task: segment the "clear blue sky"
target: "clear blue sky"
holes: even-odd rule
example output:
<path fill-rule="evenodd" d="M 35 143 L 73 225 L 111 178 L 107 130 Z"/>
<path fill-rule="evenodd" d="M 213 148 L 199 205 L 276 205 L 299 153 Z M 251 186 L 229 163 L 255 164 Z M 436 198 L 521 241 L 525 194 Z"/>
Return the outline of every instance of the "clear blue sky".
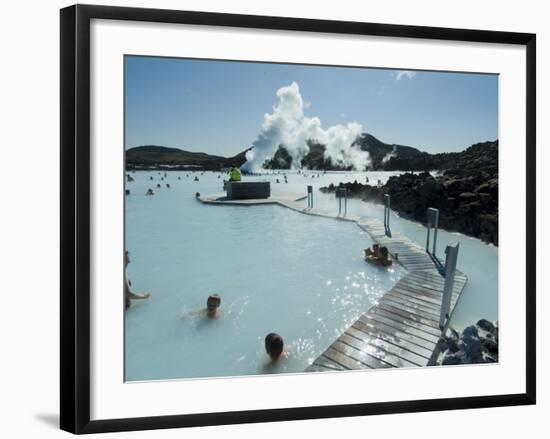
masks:
<path fill-rule="evenodd" d="M 269 113 L 277 102 L 276 91 L 281 87 L 297 81 L 304 100 L 310 105 L 305 111 L 306 116 L 320 118 L 323 127 L 355 121 L 363 125 L 363 130 L 388 143 L 410 145 L 429 152 L 458 151 L 474 143 L 498 138 L 498 75 L 430 72 L 419 71 L 414 74 L 399 74 L 398 70 L 316 66 L 125 56 L 125 98 L 126 148 L 142 145 L 159 145 L 228 156 L 238 153 L 251 145 L 261 128 L 264 114 Z"/>

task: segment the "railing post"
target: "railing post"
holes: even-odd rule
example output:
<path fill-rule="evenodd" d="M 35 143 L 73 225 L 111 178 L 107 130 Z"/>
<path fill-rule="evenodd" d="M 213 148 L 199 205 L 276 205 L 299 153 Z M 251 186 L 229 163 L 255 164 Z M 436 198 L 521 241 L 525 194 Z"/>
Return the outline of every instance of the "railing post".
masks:
<path fill-rule="evenodd" d="M 431 225 L 431 224 L 428 220 L 427 226 L 427 230 L 426 247 L 426 251 L 429 252 L 430 239 Z"/>
<path fill-rule="evenodd" d="M 390 204 L 391 198 L 389 194 L 384 194 L 384 224 L 385 230 L 386 232 L 389 228 L 390 224 Z"/>
<path fill-rule="evenodd" d="M 347 195 L 348 193 L 347 188 L 344 188 L 344 216 L 347 216 Z"/>
<path fill-rule="evenodd" d="M 347 188 L 343 187 L 338 187 L 335 192 L 335 195 L 338 199 L 338 215 L 339 217 L 342 213 L 342 206 L 344 209 L 344 216 L 348 215 L 347 214 Z M 343 198 L 343 202 L 342 204 L 342 200 Z"/>
<path fill-rule="evenodd" d="M 429 227 L 434 229 L 433 242 L 433 248 L 432 253 L 435 257 L 436 253 L 437 235 L 438 231 L 439 213 L 439 209 L 433 208 L 428 208 L 427 217 L 428 215 L 428 221 Z M 428 238 L 427 242 L 426 249 L 429 253 L 429 239 L 430 229 L 428 232 Z"/>
<path fill-rule="evenodd" d="M 442 331 L 445 327 L 446 323 L 449 318 L 450 309 L 452 297 L 457 260 L 459 248 L 459 242 L 447 246 L 445 250 L 446 257 L 445 262 L 445 276 L 443 294 L 440 315 L 439 326 Z"/>

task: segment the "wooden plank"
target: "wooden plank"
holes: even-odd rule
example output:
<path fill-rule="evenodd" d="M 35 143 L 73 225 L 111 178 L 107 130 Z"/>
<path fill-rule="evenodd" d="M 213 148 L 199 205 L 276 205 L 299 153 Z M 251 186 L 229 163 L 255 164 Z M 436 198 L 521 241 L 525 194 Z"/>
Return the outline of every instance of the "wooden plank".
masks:
<path fill-rule="evenodd" d="M 405 283 L 397 284 L 392 290 L 398 292 L 405 292 L 422 298 L 425 300 L 430 300 L 434 305 L 441 304 L 442 298 L 442 292 L 439 293 L 426 288 L 422 288 L 420 287 Z"/>
<path fill-rule="evenodd" d="M 433 278 L 420 279 L 414 276 L 414 272 L 410 272 L 410 276 L 407 276 L 407 283 L 418 286 L 432 289 L 436 291 L 442 291 L 444 287 L 444 281 L 440 282 Z M 465 283 L 458 282 L 454 282 L 453 290 L 456 294 L 464 289 Z"/>
<path fill-rule="evenodd" d="M 372 336 L 370 341 L 367 343 L 354 337 L 347 333 L 344 333 L 338 340 L 339 342 L 349 346 L 361 353 L 366 353 L 372 357 L 389 364 L 393 367 L 417 367 L 420 365 L 394 354 L 390 351 L 398 351 L 395 346 L 384 343 L 383 341 Z"/>
<path fill-rule="evenodd" d="M 409 322 L 412 322 L 418 325 L 423 325 L 418 327 L 423 330 L 436 336 L 439 336 L 440 334 L 439 326 L 437 321 L 423 317 L 418 314 L 409 312 L 403 309 L 403 307 L 399 307 L 391 305 L 382 301 L 378 304 L 377 308 L 386 312 L 396 314 Z"/>
<path fill-rule="evenodd" d="M 388 353 L 400 358 L 410 363 L 415 366 L 421 366 L 426 364 L 427 358 L 418 355 L 410 350 L 404 349 L 398 344 L 395 341 L 392 343 L 387 340 L 388 337 L 380 336 L 357 329 L 352 326 L 343 335 L 342 340 L 349 343 L 356 343 L 356 346 L 360 346 L 364 343 L 371 343 L 370 339 L 381 349 Z"/>
<path fill-rule="evenodd" d="M 364 367 L 373 368 L 390 368 L 395 366 L 370 354 L 376 350 L 368 348 L 362 351 L 356 349 L 342 342 L 338 339 L 329 349 L 332 349 L 348 357 L 351 361 L 355 361 L 361 363 Z"/>
<path fill-rule="evenodd" d="M 368 310 L 368 316 L 374 318 L 374 316 L 382 317 L 385 319 L 390 320 L 403 326 L 406 331 L 412 334 L 416 335 L 434 343 L 437 343 L 438 336 L 434 332 L 433 328 L 430 327 L 417 322 L 399 314 L 377 306 Z"/>
<path fill-rule="evenodd" d="M 409 289 L 405 289 L 396 286 L 390 291 L 394 294 L 402 296 L 411 297 L 423 303 L 428 304 L 437 308 L 440 308 L 441 304 L 441 298 L 435 298 L 431 296 L 424 295 L 420 293 L 417 293 Z"/>
<path fill-rule="evenodd" d="M 358 361 L 343 353 L 335 349 L 331 345 L 322 355 L 333 361 L 339 364 L 343 367 L 348 370 L 370 369 L 374 368 L 360 361 Z"/>
<path fill-rule="evenodd" d="M 436 337 L 432 334 L 420 329 L 413 323 L 394 314 L 387 313 L 383 310 L 378 309 L 377 307 L 373 307 L 366 314 L 370 319 L 379 321 L 395 327 L 406 333 L 416 336 L 434 344 L 437 343 L 439 337 Z"/>
<path fill-rule="evenodd" d="M 423 289 L 427 288 L 434 291 L 439 292 L 443 291 L 443 286 L 432 280 L 419 280 L 408 274 L 400 280 L 400 284 L 410 285 L 414 287 L 418 287 Z"/>
<path fill-rule="evenodd" d="M 432 313 L 429 314 L 396 301 L 392 301 L 389 297 L 384 297 L 378 304 L 379 307 L 388 311 L 397 313 L 416 322 L 421 323 L 429 327 L 439 329 L 438 323 L 439 319 L 439 315 Z"/>
<path fill-rule="evenodd" d="M 411 289 L 417 291 L 421 290 L 438 296 L 442 294 L 444 284 L 440 283 L 436 280 L 432 278 L 424 281 L 419 280 L 419 278 L 415 277 L 415 272 L 409 272 L 405 277 L 401 279 L 404 282 L 400 285 L 406 285 L 406 289 Z M 456 301 L 460 295 L 465 287 L 466 283 L 455 282 L 453 288 L 452 296 Z"/>
<path fill-rule="evenodd" d="M 442 288 L 444 284 L 444 278 L 439 275 L 440 274 L 434 275 L 419 275 L 416 273 L 425 273 L 430 271 L 428 270 L 422 270 L 418 271 L 409 272 L 407 278 L 419 284 L 424 284 L 429 285 L 436 288 Z"/>
<path fill-rule="evenodd" d="M 404 309 L 420 313 L 420 314 L 426 316 L 424 317 L 439 320 L 439 311 L 437 307 L 431 308 L 417 303 L 410 300 L 407 296 L 401 295 L 399 296 L 388 293 L 383 297 L 382 301 L 386 302 L 390 304 L 403 306 Z"/>
<path fill-rule="evenodd" d="M 352 362 L 350 363 L 348 358 L 339 353 L 334 351 L 329 347 L 323 353 L 320 357 L 324 361 L 328 361 L 334 363 L 343 370 L 353 370 L 365 368 L 360 365 L 354 364 L 357 362 Z"/>
<path fill-rule="evenodd" d="M 442 290 L 438 291 L 430 288 L 426 286 L 423 287 L 407 281 L 400 283 L 396 284 L 394 289 L 399 290 L 407 291 L 422 296 L 431 298 L 439 303 L 441 303 L 443 292 Z M 459 292 L 454 291 L 451 293 L 454 300 L 459 296 Z"/>
<path fill-rule="evenodd" d="M 392 322 L 384 322 L 379 319 L 374 319 L 363 314 L 352 326 L 352 327 L 362 331 L 374 332 L 375 330 L 377 335 L 379 333 L 387 333 L 389 340 L 394 339 L 400 342 L 400 345 L 420 355 L 425 356 L 427 352 L 430 357 L 434 344 L 432 341 L 428 341 L 424 339 L 409 333 L 398 327 L 391 324 Z"/>
<path fill-rule="evenodd" d="M 327 358 L 322 355 L 320 355 L 314 362 L 312 365 L 316 365 L 318 367 L 326 370 L 335 371 L 339 371 L 346 370 L 344 367 Z"/>
<path fill-rule="evenodd" d="M 431 284 L 435 284 L 442 288 L 446 279 L 438 273 L 434 273 L 428 270 L 418 272 L 416 271 L 409 273 L 411 279 L 413 279 L 416 281 L 425 281 Z M 460 276 L 455 276 L 454 284 L 463 287 L 467 282 L 467 278 Z"/>
<path fill-rule="evenodd" d="M 433 314 L 438 315 L 441 307 L 440 304 L 436 304 L 421 300 L 417 296 L 404 293 L 400 292 L 396 290 L 391 290 L 383 297 L 387 297 L 389 299 L 400 301 L 406 304 L 414 305 L 427 312 L 431 312 Z"/>
<path fill-rule="evenodd" d="M 315 362 L 314 362 L 305 369 L 304 372 L 335 372 L 345 370 L 343 369 L 334 369 L 319 365 Z"/>
<path fill-rule="evenodd" d="M 443 292 L 443 289 L 435 289 L 425 284 L 423 286 L 414 282 L 409 279 L 405 279 L 401 282 L 398 282 L 395 287 L 403 290 L 412 292 L 424 295 L 428 295 L 437 300 L 441 300 Z M 453 288 L 452 295 L 455 298 L 459 296 L 462 291 L 462 289 Z"/>
<path fill-rule="evenodd" d="M 431 297 L 437 300 L 441 300 L 443 290 L 438 290 L 431 288 L 427 285 L 421 285 L 411 281 L 408 279 L 403 279 L 399 282 L 394 287 Z"/>
<path fill-rule="evenodd" d="M 405 262 L 413 264 L 416 263 L 423 263 L 421 264 L 427 263 L 431 264 L 433 267 L 433 263 L 428 258 L 414 254 L 405 254 L 397 252 L 398 254 L 398 261 L 401 262 Z"/>

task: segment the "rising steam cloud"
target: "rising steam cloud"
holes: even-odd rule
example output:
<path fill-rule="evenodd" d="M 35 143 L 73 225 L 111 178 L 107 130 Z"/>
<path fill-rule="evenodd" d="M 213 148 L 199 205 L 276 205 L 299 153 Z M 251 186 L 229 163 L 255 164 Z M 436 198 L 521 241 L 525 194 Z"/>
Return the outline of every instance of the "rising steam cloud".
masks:
<path fill-rule="evenodd" d="M 397 150 L 396 146 L 393 146 L 392 151 L 384 156 L 382 160 L 382 164 L 384 164 L 388 162 L 391 158 L 397 157 Z"/>
<path fill-rule="evenodd" d="M 302 158 L 309 152 L 307 141 L 311 140 L 326 145 L 325 159 L 331 159 L 332 163 L 362 171 L 370 162 L 369 154 L 353 144 L 362 131 L 362 126 L 356 122 L 352 122 L 345 125 L 337 124 L 326 129 L 322 128 L 320 119 L 316 117 L 305 117 L 304 112 L 305 105 L 297 83 L 293 81 L 291 85 L 281 87 L 277 91 L 278 102 L 273 108 L 272 114 L 265 114 L 261 132 L 253 144 L 253 148 L 246 153 L 247 162 L 243 163 L 242 170 L 250 172 L 255 172 L 261 169 L 264 162 L 273 156 L 280 144 L 284 145 L 291 157 L 293 167 L 299 167 Z"/>

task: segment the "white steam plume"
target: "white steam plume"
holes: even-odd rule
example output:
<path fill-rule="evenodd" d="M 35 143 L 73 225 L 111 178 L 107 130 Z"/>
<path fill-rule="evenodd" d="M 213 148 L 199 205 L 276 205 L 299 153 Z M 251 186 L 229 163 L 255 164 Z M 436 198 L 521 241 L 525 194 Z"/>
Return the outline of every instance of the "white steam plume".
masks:
<path fill-rule="evenodd" d="M 355 122 L 344 125 L 338 124 L 326 129 L 322 128 L 320 119 L 316 117 L 305 117 L 304 112 L 305 105 L 297 83 L 293 81 L 291 85 L 281 87 L 277 91 L 278 102 L 273 108 L 272 114 L 265 114 L 261 132 L 253 144 L 253 148 L 246 153 L 246 161 L 241 168 L 245 171 L 254 172 L 260 170 L 265 160 L 273 156 L 280 144 L 284 145 L 292 159 L 292 167 L 299 167 L 301 160 L 309 151 L 307 140 L 315 141 L 326 146 L 325 159 L 331 159 L 332 164 L 363 171 L 370 162 L 369 152 L 362 151 L 358 145 L 353 144 L 362 131 L 362 126 Z"/>
<path fill-rule="evenodd" d="M 382 160 L 382 164 L 384 164 L 394 157 L 397 157 L 397 150 L 396 146 L 393 146 L 392 151 L 384 156 Z"/>

